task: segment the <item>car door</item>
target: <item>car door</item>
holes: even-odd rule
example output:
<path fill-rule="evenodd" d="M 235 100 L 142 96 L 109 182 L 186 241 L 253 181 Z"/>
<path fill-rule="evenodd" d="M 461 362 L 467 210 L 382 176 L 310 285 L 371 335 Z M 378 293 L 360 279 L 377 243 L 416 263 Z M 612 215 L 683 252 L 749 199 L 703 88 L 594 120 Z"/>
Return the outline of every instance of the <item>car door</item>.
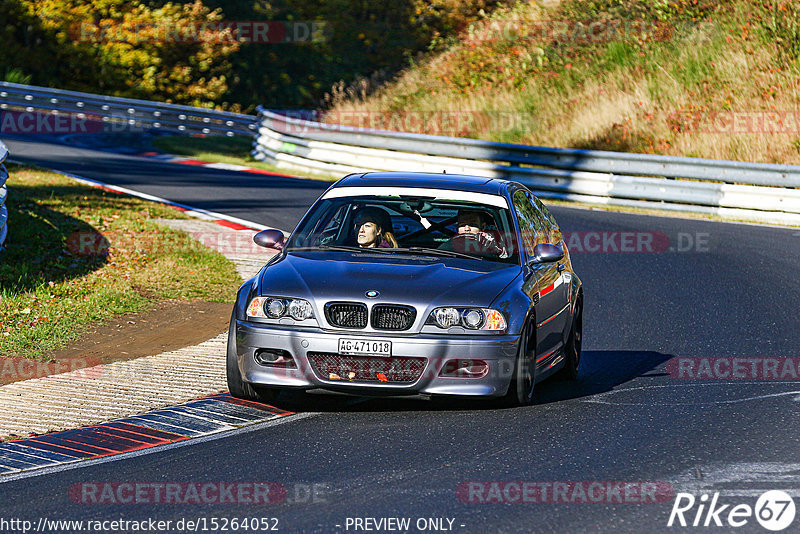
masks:
<path fill-rule="evenodd" d="M 550 242 L 550 229 L 547 220 L 526 191 L 518 190 L 513 194 L 513 202 L 521 234 L 522 243 L 528 263 L 525 269 L 524 291 L 535 303 L 537 330 L 537 365 L 545 369 L 556 362 L 560 354 L 558 350 L 563 344 L 563 330 L 567 315 L 565 307 L 566 300 L 561 268 L 558 266 L 563 262 L 543 263 L 530 263 L 536 244 Z"/>
<path fill-rule="evenodd" d="M 563 235 L 554 217 L 538 198 L 531 193 L 526 193 L 543 216 L 546 225 L 548 229 L 549 243 L 559 245 L 564 251 L 564 257 L 557 264 L 557 269 L 559 273 L 559 277 L 555 280 L 553 291 L 556 295 L 561 305 L 558 316 L 553 319 L 562 335 L 562 341 L 566 343 L 567 328 L 570 323 L 570 292 L 571 270 L 569 263 L 569 253 L 563 239 Z"/>

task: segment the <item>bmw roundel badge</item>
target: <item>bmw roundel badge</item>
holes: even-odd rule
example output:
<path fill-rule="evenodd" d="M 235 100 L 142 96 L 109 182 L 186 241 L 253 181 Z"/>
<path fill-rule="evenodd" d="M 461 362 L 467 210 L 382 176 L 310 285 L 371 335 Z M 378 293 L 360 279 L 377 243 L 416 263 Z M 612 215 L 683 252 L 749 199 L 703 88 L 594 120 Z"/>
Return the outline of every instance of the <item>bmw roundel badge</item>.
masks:
<path fill-rule="evenodd" d="M 377 298 L 380 294 L 378 291 L 374 290 L 369 290 L 365 292 L 365 296 L 368 298 Z"/>

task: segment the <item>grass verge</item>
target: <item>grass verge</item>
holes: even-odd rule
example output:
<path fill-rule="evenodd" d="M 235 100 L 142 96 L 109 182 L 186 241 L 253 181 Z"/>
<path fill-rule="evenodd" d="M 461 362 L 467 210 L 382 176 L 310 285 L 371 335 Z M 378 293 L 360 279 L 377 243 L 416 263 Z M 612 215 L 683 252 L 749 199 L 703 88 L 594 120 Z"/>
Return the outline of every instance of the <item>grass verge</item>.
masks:
<path fill-rule="evenodd" d="M 445 48 L 438 50 L 385 85 L 362 91 L 334 89 L 327 121 L 357 125 L 366 120 L 374 127 L 547 146 L 586 148 L 750 161 L 800 164 L 800 22 L 800 5 L 796 1 L 618 0 L 563 0 L 559 2 L 521 2 L 500 8 L 471 26 Z"/>
<path fill-rule="evenodd" d="M 218 253 L 199 244 L 187 234 L 162 227 L 152 221 L 156 218 L 186 218 L 181 213 L 169 207 L 83 185 L 51 172 L 11 165 L 8 184 L 9 232 L 8 249 L 0 254 L 0 356 L 40 357 L 76 339 L 85 325 L 118 315 L 145 310 L 154 303 L 162 300 L 232 302 L 241 280 L 231 262 Z"/>
<path fill-rule="evenodd" d="M 159 150 L 171 154 L 189 157 L 204 161 L 234 164 L 264 169 L 272 172 L 285 173 L 286 171 L 269 164 L 254 159 L 250 154 L 254 138 L 246 136 L 236 136 L 232 137 L 220 136 L 197 137 L 178 135 L 166 135 L 153 138 L 152 145 Z"/>
<path fill-rule="evenodd" d="M 189 157 L 203 161 L 233 164 L 263 169 L 271 172 L 317 180 L 330 181 L 338 180 L 341 176 L 314 174 L 301 171 L 289 170 L 256 160 L 249 154 L 252 148 L 253 138 L 246 136 L 237 136 L 229 137 L 219 136 L 195 137 L 176 135 L 167 135 L 154 138 L 151 143 L 154 148 L 170 154 Z"/>

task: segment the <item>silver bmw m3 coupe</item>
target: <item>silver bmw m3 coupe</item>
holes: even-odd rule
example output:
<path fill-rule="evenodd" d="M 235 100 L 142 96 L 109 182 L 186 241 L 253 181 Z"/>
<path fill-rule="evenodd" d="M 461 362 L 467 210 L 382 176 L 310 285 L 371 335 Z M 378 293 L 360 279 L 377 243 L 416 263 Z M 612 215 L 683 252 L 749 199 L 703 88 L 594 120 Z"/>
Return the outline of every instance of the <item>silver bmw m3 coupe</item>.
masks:
<path fill-rule="evenodd" d="M 312 206 L 287 240 L 279 230 L 263 230 L 254 237 L 257 244 L 280 251 L 257 274 L 239 289 L 231 320 L 227 354 L 227 381 L 232 396 L 267 402 L 283 389 L 319 389 L 365 395 L 441 395 L 501 398 L 513 405 L 531 404 L 536 383 L 555 375 L 570 379 L 577 377 L 581 353 L 583 291 L 557 223 L 541 201 L 519 183 L 483 177 L 420 173 L 370 173 L 350 175 L 333 184 Z"/>

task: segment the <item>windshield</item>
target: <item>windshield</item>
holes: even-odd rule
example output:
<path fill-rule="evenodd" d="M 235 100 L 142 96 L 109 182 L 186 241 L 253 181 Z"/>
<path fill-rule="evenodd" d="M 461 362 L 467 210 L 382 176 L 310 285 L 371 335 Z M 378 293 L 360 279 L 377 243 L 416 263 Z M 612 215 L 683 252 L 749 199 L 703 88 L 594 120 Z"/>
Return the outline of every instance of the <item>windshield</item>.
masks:
<path fill-rule="evenodd" d="M 458 257 L 519 264 L 519 256 L 511 214 L 507 208 L 465 200 L 451 200 L 429 197 L 398 195 L 365 195 L 322 199 L 303 221 L 286 246 L 287 251 L 298 250 L 342 248 L 386 254 L 397 253 Z"/>

